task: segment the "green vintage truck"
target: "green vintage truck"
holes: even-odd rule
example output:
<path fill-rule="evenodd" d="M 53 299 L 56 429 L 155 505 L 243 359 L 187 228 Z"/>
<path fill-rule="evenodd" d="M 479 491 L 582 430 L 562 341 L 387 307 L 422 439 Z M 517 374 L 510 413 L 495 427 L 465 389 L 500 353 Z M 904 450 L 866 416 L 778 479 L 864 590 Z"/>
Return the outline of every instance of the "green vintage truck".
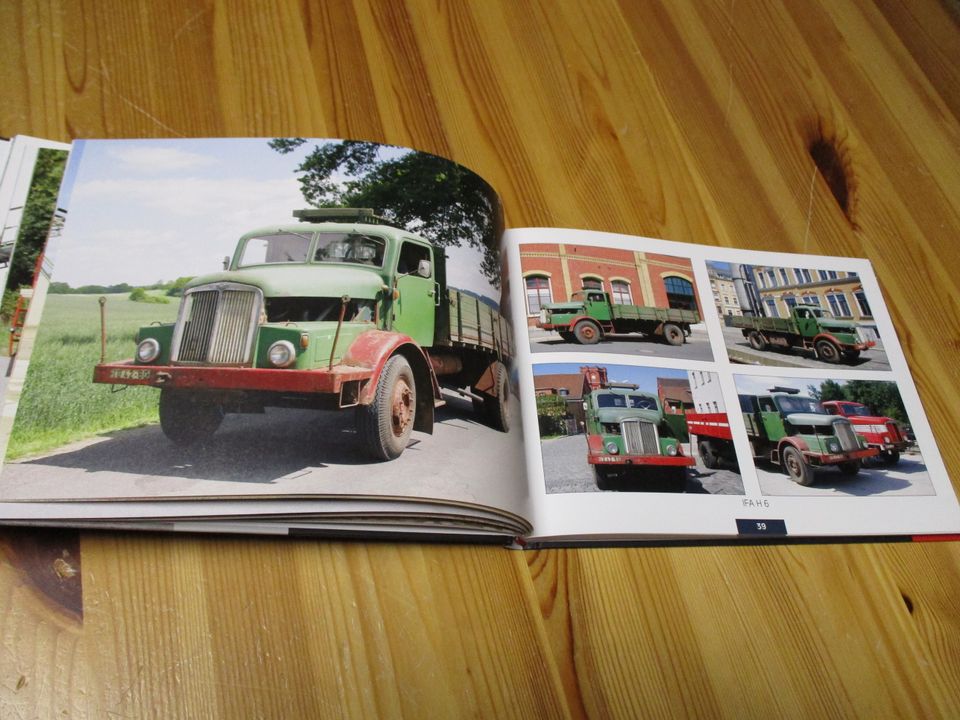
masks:
<path fill-rule="evenodd" d="M 681 345 L 690 334 L 690 325 L 701 322 L 697 310 L 640 306 L 612 303 L 608 292 L 595 289 L 586 289 L 573 293 L 570 302 L 543 304 L 537 326 L 548 331 L 558 331 L 563 340 L 587 345 L 599 342 L 606 333 L 636 333 L 658 338 L 671 345 Z"/>
<path fill-rule="evenodd" d="M 744 422 L 754 458 L 764 460 L 782 466 L 793 481 L 805 487 L 815 482 L 815 468 L 835 466 L 845 475 L 855 475 L 860 471 L 862 458 L 875 456 L 878 451 L 874 448 L 869 448 L 864 438 L 857 434 L 848 419 L 827 413 L 816 399 L 800 395 L 798 390 L 792 388 L 772 387 L 767 395 L 740 394 L 739 398 Z"/>
<path fill-rule="evenodd" d="M 224 271 L 196 278 L 186 286 L 175 323 L 140 328 L 134 360 L 96 365 L 93 382 L 115 385 L 146 385 L 160 388 L 159 411 L 162 430 L 172 442 L 185 446 L 213 435 L 226 413 L 263 412 L 266 406 L 354 410 L 359 441 L 371 457 L 382 460 L 397 458 L 407 445 L 412 430 L 432 432 L 435 407 L 443 404 L 441 385 L 470 398 L 483 421 L 505 432 L 508 428 L 509 386 L 507 364 L 514 355 L 510 328 L 496 309 L 476 295 L 447 287 L 444 251 L 416 234 L 386 224 L 370 210 L 337 208 L 295 211 L 299 223 L 265 227 L 242 235 L 233 256 L 224 260 Z"/>
<path fill-rule="evenodd" d="M 585 415 L 585 428 L 588 450 L 587 461 L 594 467 L 598 489 L 609 489 L 612 480 L 630 477 L 640 481 L 656 478 L 659 469 L 673 470 L 673 480 L 682 488 L 686 480 L 686 468 L 694 465 L 694 460 L 683 453 L 680 438 L 685 431 L 683 415 L 671 416 L 664 413 L 656 395 L 640 391 L 637 385 L 608 382 L 606 367 L 581 367 L 584 378 L 583 404 Z"/>
<path fill-rule="evenodd" d="M 876 345 L 871 331 L 855 322 L 837 319 L 828 311 L 815 306 L 798 305 L 793 307 L 789 318 L 778 318 L 747 316 L 734 316 L 730 318 L 732 326 L 740 329 L 752 348 L 760 351 L 795 348 L 814 351 L 818 359 L 828 363 L 853 362 L 859 358 L 861 352 Z"/>

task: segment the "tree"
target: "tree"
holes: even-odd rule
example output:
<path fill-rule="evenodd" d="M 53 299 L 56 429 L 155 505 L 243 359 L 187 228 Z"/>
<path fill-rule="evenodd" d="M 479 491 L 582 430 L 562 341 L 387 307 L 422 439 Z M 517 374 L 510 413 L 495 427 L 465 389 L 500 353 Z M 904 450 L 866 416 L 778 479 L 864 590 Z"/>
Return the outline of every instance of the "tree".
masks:
<path fill-rule="evenodd" d="M 317 207 L 371 207 L 393 224 L 404 227 L 425 237 L 439 247 L 470 246 L 483 252 L 482 271 L 491 284 L 499 288 L 500 266 L 497 249 L 503 223 L 500 205 L 495 193 L 481 178 L 460 165 L 431 154 L 413 151 L 403 152 L 391 146 L 359 141 L 343 141 L 316 145 L 296 169 L 305 201 Z M 280 138 L 269 141 L 270 147 L 283 155 L 307 142 L 302 138 Z M 403 153 L 394 157 L 390 149 Z"/>
<path fill-rule="evenodd" d="M 568 415 L 566 402 L 562 396 L 550 394 L 536 396 L 536 404 L 541 436 L 566 435 L 565 421 Z"/>
<path fill-rule="evenodd" d="M 67 151 L 44 148 L 39 150 L 30 187 L 22 216 L 8 276 L 7 287 L 11 290 L 32 286 L 35 267 L 37 259 L 44 247 L 56 208 L 56 202 L 67 157 Z"/>
<path fill-rule="evenodd" d="M 818 389 L 816 386 L 808 386 L 812 396 L 819 401 L 841 400 L 848 399 L 845 394 L 843 385 L 833 380 L 825 380 Z"/>
<path fill-rule="evenodd" d="M 833 380 L 826 380 L 818 387 L 811 385 L 809 389 L 812 396 L 819 401 L 842 400 L 860 403 L 866 406 L 876 415 L 889 417 L 908 425 L 909 419 L 895 382 L 851 380 L 841 384 Z"/>

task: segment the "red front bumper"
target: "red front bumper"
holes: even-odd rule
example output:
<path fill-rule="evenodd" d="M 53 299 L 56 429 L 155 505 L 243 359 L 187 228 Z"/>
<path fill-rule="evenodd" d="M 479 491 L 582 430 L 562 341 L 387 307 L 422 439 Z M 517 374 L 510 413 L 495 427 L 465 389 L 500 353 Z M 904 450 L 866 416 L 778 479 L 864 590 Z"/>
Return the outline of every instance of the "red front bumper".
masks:
<path fill-rule="evenodd" d="M 692 466 L 696 463 L 693 458 L 682 456 L 636 455 L 588 454 L 588 463 L 592 465 L 615 466 L 662 466 L 685 467 Z"/>
<path fill-rule="evenodd" d="M 243 390 L 312 393 L 339 393 L 344 383 L 369 380 L 373 374 L 370 369 L 338 365 L 330 369 L 308 370 L 222 367 L 166 366 L 152 366 L 138 365 L 128 362 L 95 365 L 93 381 L 97 383 L 167 387 L 182 389 L 217 390 Z"/>
<path fill-rule="evenodd" d="M 842 462 L 847 462 L 877 455 L 880 452 L 875 448 L 868 448 L 840 453 L 832 453 L 822 454 L 810 452 L 804 452 L 804 454 L 813 465 L 821 465 L 819 466 L 838 464 Z"/>

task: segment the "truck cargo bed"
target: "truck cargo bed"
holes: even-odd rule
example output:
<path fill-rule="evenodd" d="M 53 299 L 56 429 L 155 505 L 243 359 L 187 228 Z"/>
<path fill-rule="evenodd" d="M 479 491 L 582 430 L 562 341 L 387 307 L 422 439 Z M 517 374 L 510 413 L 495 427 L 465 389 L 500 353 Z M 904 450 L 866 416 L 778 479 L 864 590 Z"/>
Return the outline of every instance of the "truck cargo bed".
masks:
<path fill-rule="evenodd" d="M 472 294 L 451 288 L 448 291 L 449 315 L 449 344 L 461 346 L 476 347 L 494 352 L 500 356 L 509 358 L 513 356 L 513 343 L 511 330 L 508 324 L 498 311 Z"/>

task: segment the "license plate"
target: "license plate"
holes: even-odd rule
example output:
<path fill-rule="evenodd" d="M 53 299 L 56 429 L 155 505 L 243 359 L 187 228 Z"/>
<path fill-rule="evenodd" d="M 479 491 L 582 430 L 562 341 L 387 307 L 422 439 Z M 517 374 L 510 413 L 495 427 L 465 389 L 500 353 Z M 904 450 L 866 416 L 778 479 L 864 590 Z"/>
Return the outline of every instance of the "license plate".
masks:
<path fill-rule="evenodd" d="M 147 369 L 125 368 L 112 368 L 109 373 L 109 379 L 114 380 L 149 380 L 152 374 L 151 370 Z"/>

